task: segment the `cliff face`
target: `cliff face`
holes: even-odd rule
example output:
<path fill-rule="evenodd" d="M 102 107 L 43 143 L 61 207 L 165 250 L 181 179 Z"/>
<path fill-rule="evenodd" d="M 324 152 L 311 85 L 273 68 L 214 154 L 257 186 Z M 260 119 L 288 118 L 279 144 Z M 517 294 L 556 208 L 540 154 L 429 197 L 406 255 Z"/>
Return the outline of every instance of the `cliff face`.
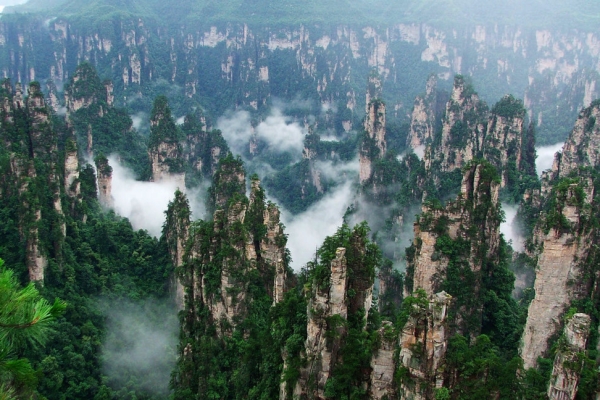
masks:
<path fill-rule="evenodd" d="M 597 149 L 600 148 L 600 124 L 595 123 L 600 116 L 600 102 L 596 101 L 591 105 L 580 112 L 575 124 L 565 144 L 561 153 L 555 157 L 555 163 L 552 170 L 551 178 L 565 177 L 582 167 L 590 167 L 594 168 L 600 164 L 600 156 Z"/>
<path fill-rule="evenodd" d="M 548 348 L 548 339 L 560 330 L 562 316 L 572 301 L 583 296 L 587 293 L 588 282 L 582 281 L 583 269 L 582 263 L 586 262 L 590 249 L 593 233 L 588 223 L 590 216 L 590 205 L 595 191 L 590 180 L 577 183 L 564 182 L 553 189 L 550 195 L 557 200 L 535 231 L 534 242 L 540 250 L 537 260 L 536 277 L 534 287 L 536 295 L 529 307 L 528 316 L 522 340 L 521 355 L 527 368 L 536 366 L 537 358 L 544 355 Z"/>
<path fill-rule="evenodd" d="M 65 187 L 65 191 L 69 197 L 75 198 L 80 200 L 79 198 L 81 191 L 81 183 L 79 180 L 79 166 L 78 153 L 75 140 L 69 139 L 65 146 L 65 163 L 64 161 L 65 178 L 64 183 Z"/>
<path fill-rule="evenodd" d="M 305 359 L 308 367 L 301 369 L 299 380 L 294 390 L 294 396 L 305 396 L 323 398 L 326 384 L 338 359 L 338 352 L 345 329 L 342 322 L 348 318 L 347 295 L 348 283 L 346 253 L 346 248 L 338 248 L 331 264 L 330 286 L 325 288 L 320 287 L 315 281 L 308 307 L 307 338 L 305 345 Z M 340 320 L 332 324 L 334 318 Z M 332 334 L 328 335 L 327 332 L 333 330 Z"/>
<path fill-rule="evenodd" d="M 420 95 L 415 98 L 412 114 L 411 113 L 410 127 L 407 139 L 407 147 L 416 149 L 427 144 L 432 141 L 438 124 L 436 120 L 437 114 L 437 104 L 438 100 L 437 85 L 437 76 L 431 75 L 427 80 L 425 96 Z"/>
<path fill-rule="evenodd" d="M 494 260 L 498 258 L 497 252 L 500 241 L 499 227 L 500 223 L 498 195 L 499 185 L 490 174 L 493 166 L 481 164 L 473 164 L 464 173 L 458 199 L 442 208 L 438 206 L 425 203 L 422 212 L 414 226 L 415 237 L 413 245 L 414 253 L 409 259 L 409 268 L 412 273 L 412 287 L 406 288 L 410 290 L 423 289 L 429 295 L 439 292 L 446 275 L 449 260 L 442 244 L 446 240 L 463 243 L 462 257 L 474 274 L 479 274 L 485 260 Z"/>
<path fill-rule="evenodd" d="M 188 200 L 182 192 L 177 190 L 173 201 L 169 203 L 166 213 L 166 219 L 164 231 L 165 237 L 168 244 L 169 253 L 171 257 L 171 261 L 176 271 L 183 268 L 185 248 L 189 238 L 189 232 L 191 223 L 190 218 L 191 213 Z M 171 290 L 174 295 L 177 305 L 180 310 L 184 308 L 184 286 L 178 277 L 177 271 L 171 278 Z"/>
<path fill-rule="evenodd" d="M 580 354 L 585 352 L 590 329 L 591 319 L 589 315 L 581 313 L 577 313 L 570 318 L 565 327 L 563 335 L 559 340 L 559 344 L 553 367 L 547 394 L 550 400 L 568 400 L 575 399 L 577 392 L 581 369 L 584 360 L 580 359 Z"/>
<path fill-rule="evenodd" d="M 525 150 L 527 137 L 524 125 L 525 110 L 520 102 L 511 96 L 505 96 L 496 104 L 492 110 L 487 123 L 487 127 L 482 148 L 483 152 L 483 158 L 497 167 L 501 173 L 501 188 L 505 187 L 509 184 L 511 166 L 514 172 L 524 170 L 531 172 L 530 169 L 525 168 Z M 526 160 L 533 164 L 535 160 Z M 517 182 L 510 182 L 514 185 Z"/>
<path fill-rule="evenodd" d="M 510 26 L 463 26 L 452 29 L 423 24 L 399 24 L 392 26 L 335 27 L 297 26 L 276 29 L 250 27 L 243 24 L 205 27 L 187 26 L 172 30 L 141 18 L 115 20 L 114 29 L 92 29 L 75 21 L 60 17 L 49 22 L 33 17 L 23 22 L 4 18 L 0 27 L 0 44 L 3 75 L 19 81 L 52 79 L 56 84 L 67 82 L 72 73 L 73 60 L 91 60 L 101 71 L 109 71 L 115 86 L 116 101 L 122 105 L 124 93 L 135 94 L 161 79 L 181 84 L 185 95 L 198 100 L 216 85 L 218 98 L 227 98 L 225 109 L 236 105 L 256 108 L 263 107 L 270 96 L 293 97 L 284 75 L 292 74 L 323 103 L 332 101 L 346 105 L 348 110 L 355 111 L 356 98 L 362 98 L 362 93 L 356 93 L 351 76 L 366 76 L 372 68 L 382 76 L 386 103 L 399 106 L 394 112 L 403 116 L 418 93 L 415 88 L 400 83 L 412 80 L 423 70 L 433 71 L 443 80 L 449 79 L 455 74 L 472 75 L 477 82 L 486 82 L 485 97 L 498 98 L 505 93 L 512 93 L 525 98 L 526 109 L 541 130 L 554 133 L 565 126 L 554 127 L 557 115 L 573 115 L 599 95 L 596 75 L 600 56 L 598 35 L 594 32 L 533 30 Z M 234 82 L 243 82 L 245 87 L 231 96 L 225 90 Z M 290 61 L 289 68 L 280 66 L 278 56 Z M 211 60 L 209 69 L 199 60 Z M 556 98 L 567 99 L 556 104 Z"/>
<path fill-rule="evenodd" d="M 3 179 L 0 194 L 5 204 L 12 204 L 17 198 L 19 212 L 13 217 L 17 221 L 21 240 L 25 249 L 25 261 L 31 281 L 43 282 L 49 249 L 59 252 L 66 228 L 61 200 L 61 186 L 57 165 L 57 135 L 49 118 L 50 112 L 46 105 L 38 83 L 34 82 L 29 85 L 27 98 L 23 95 L 22 86 L 18 83 L 13 90 L 9 80 L 4 80 L 0 89 L 3 116 L 0 137 L 2 141 L 2 153 L 7 161 L 2 168 Z M 40 228 L 43 217 L 47 222 L 47 229 L 52 233 L 41 238 Z"/>
<path fill-rule="evenodd" d="M 471 86 L 467 84 L 462 76 L 457 76 L 454 80 L 452 94 L 447 104 L 443 119 L 441 136 L 428 149 L 425 154 L 426 168 L 438 170 L 444 172 L 449 172 L 462 167 L 476 156 L 482 147 L 485 130 L 485 121 L 487 113 L 487 106 L 479 98 Z"/>
<path fill-rule="evenodd" d="M 463 167 L 476 158 L 482 158 L 491 163 L 500 172 L 500 188 L 508 188 L 512 193 L 521 191 L 519 185 L 525 175 L 535 176 L 535 139 L 532 126 L 529 130 L 523 126 L 526 111 L 522 102 L 509 95 L 505 96 L 490 110 L 474 91 L 472 86 L 466 83 L 462 76 L 456 76 L 451 97 L 447 103 L 440 133 L 430 140 L 424 156 L 425 166 L 431 178 L 439 186 L 445 173 L 451 173 Z"/>
<path fill-rule="evenodd" d="M 226 156 L 229 150 L 227 143 L 219 130 L 208 130 L 206 119 L 203 115 L 197 113 L 188 115 L 184 118 L 184 122 L 181 128 L 185 137 L 183 151 L 185 160 L 197 173 L 201 178 L 211 178 L 216 171 L 220 159 Z M 153 161 L 152 166 L 158 165 L 158 162 Z"/>
<path fill-rule="evenodd" d="M 402 397 L 423 400 L 433 397 L 433 389 L 443 387 L 444 361 L 449 334 L 446 325 L 447 311 L 453 297 L 442 291 L 428 298 L 422 297 L 420 301 L 415 303 L 410 311 L 410 317 L 404 326 L 400 335 L 400 347 L 399 364 L 404 375 L 402 379 L 398 390 Z"/>
<path fill-rule="evenodd" d="M 98 194 L 98 199 L 101 205 L 107 208 L 111 208 L 113 206 L 112 187 L 112 168 L 109 164 L 107 158 L 101 154 L 95 158 L 97 178 Z"/>
<path fill-rule="evenodd" d="M 386 105 L 381 99 L 381 82 L 379 78 L 371 76 L 369 82 L 366 98 L 366 113 L 364 121 L 364 137 L 360 145 L 359 156 L 359 179 L 360 183 L 364 183 L 371 177 L 373 170 L 372 164 L 376 159 L 380 159 L 384 157 L 386 153 Z"/>
<path fill-rule="evenodd" d="M 155 100 L 150 121 L 151 129 L 148 151 L 152 172 L 152 181 L 157 182 L 168 180 L 176 181 L 180 189 L 185 189 L 185 174 L 183 166 L 184 157 L 178 129 L 171 115 L 171 111 L 169 107 L 165 96 L 159 96 Z"/>
<path fill-rule="evenodd" d="M 100 153 L 107 155 L 117 154 L 126 163 L 136 164 L 143 169 L 142 147 L 145 140 L 133 129 L 132 121 L 127 112 L 114 106 L 113 84 L 109 81 L 101 81 L 93 66 L 87 62 L 82 62 L 73 72 L 69 81 L 64 87 L 66 118 L 67 127 L 75 142 L 75 146 L 82 150 L 90 159 Z"/>
<path fill-rule="evenodd" d="M 365 358 L 358 361 L 356 352 L 359 345 L 356 341 L 365 339 L 363 334 L 367 324 L 368 314 L 371 307 L 375 265 L 379 259 L 378 251 L 368 239 L 364 224 L 360 225 L 351 230 L 346 226 L 341 227 L 335 235 L 328 237 L 317 253 L 320 260 L 313 266 L 312 279 L 307 288 L 308 297 L 306 339 L 304 343 L 304 350 L 300 352 L 300 364 L 299 375 L 293 388 L 284 381 L 280 398 L 318 398 L 335 397 L 350 390 L 349 386 L 365 388 L 371 386 L 371 379 L 363 372 L 369 369 L 369 362 L 375 363 L 379 373 L 381 365 L 393 363 L 393 360 Z M 352 381 L 343 387 L 337 382 L 347 376 L 353 376 Z M 353 363 L 352 368 L 344 370 L 344 362 Z M 379 382 L 382 378 L 378 373 L 373 376 L 373 380 Z M 392 345 L 390 340 L 387 353 L 383 349 L 381 355 L 388 354 Z M 287 357 L 297 357 L 299 354 L 287 354 Z M 342 243 L 346 247 L 338 247 Z M 358 362 L 360 369 L 354 364 Z"/>
<path fill-rule="evenodd" d="M 590 265 L 595 263 L 594 258 L 593 244 L 598 230 L 594 227 L 595 215 L 593 210 L 596 206 L 595 176 L 586 171 L 586 167 L 595 167 L 597 160 L 593 148 L 598 135 L 594 115 L 598 113 L 598 105 L 594 104 L 582 111 L 561 153 L 556 154 L 553 169 L 542 177 L 542 195 L 546 195 L 543 203 L 544 211 L 534 231 L 534 254 L 537 258 L 536 278 L 534 286 L 535 296 L 529 307 L 528 317 L 522 339 L 520 353 L 526 368 L 537 366 L 537 358 L 545 355 L 549 348 L 548 340 L 562 330 L 563 315 L 573 302 L 591 294 Z"/>
<path fill-rule="evenodd" d="M 247 291 L 253 275 L 257 273 L 275 303 L 282 300 L 286 290 L 287 260 L 285 253 L 286 240 L 279 219 L 279 212 L 276 206 L 265 201 L 265 196 L 258 179 L 253 179 L 250 199 L 245 194 L 245 174 L 240 160 L 229 155 L 220 162 L 211 190 L 213 221 L 199 221 L 189 225 L 189 210 L 184 196 L 178 192 L 174 203 L 170 205 L 165 233 L 176 269 L 179 282 L 184 292 L 185 310 L 194 321 L 194 310 L 208 309 L 210 323 L 214 324 L 220 337 L 231 335 L 238 323 L 245 318 L 248 305 L 252 300 Z M 188 332 L 193 332 L 194 327 L 188 327 Z M 177 286 L 179 294 L 181 288 Z"/>

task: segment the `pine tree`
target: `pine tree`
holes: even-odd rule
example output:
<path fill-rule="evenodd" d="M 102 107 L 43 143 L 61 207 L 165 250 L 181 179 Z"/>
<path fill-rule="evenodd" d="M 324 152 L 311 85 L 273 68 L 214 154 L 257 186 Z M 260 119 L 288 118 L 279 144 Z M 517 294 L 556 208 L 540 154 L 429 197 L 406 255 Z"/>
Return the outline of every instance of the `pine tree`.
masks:
<path fill-rule="evenodd" d="M 64 312 L 66 303 L 56 298 L 53 304 L 41 297 L 33 282 L 28 284 L 25 288 L 21 288 L 12 270 L 4 268 L 4 261 L 0 259 L 0 399 L 5 400 L 20 398 L 33 390 L 36 384 L 36 373 L 26 358 L 17 358 L 18 351 L 27 345 L 35 346 L 44 344 L 52 321 Z"/>

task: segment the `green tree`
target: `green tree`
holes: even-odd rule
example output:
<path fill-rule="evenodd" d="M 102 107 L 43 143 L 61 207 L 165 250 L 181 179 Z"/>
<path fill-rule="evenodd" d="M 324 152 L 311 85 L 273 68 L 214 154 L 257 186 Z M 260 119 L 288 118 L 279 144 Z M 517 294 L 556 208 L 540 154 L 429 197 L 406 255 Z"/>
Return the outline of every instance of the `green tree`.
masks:
<path fill-rule="evenodd" d="M 36 373 L 27 359 L 18 357 L 18 351 L 26 345 L 43 345 L 46 340 L 51 322 L 65 310 L 66 303 L 57 298 L 52 305 L 39 294 L 33 283 L 29 283 L 25 288 L 21 288 L 12 270 L 4 268 L 4 261 L 0 259 L 0 398 L 4 400 L 20 398 L 33 390 L 36 384 Z"/>

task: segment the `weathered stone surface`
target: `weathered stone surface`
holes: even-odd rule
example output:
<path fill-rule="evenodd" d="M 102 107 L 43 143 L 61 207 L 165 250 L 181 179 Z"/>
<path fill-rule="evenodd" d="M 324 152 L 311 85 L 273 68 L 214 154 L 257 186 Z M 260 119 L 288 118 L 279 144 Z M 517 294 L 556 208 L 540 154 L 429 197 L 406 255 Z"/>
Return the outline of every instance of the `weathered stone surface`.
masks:
<path fill-rule="evenodd" d="M 381 83 L 379 79 L 375 77 L 370 77 L 366 98 L 366 114 L 364 122 L 364 129 L 366 136 L 360 146 L 359 157 L 359 180 L 362 184 L 371 177 L 372 171 L 372 162 L 376 159 L 382 158 L 385 154 L 387 149 L 386 138 L 386 107 L 384 102 L 380 99 L 381 89 Z"/>
<path fill-rule="evenodd" d="M 185 172 L 172 172 L 168 160 L 175 160 L 181 157 L 181 150 L 179 145 L 175 143 L 168 143 L 162 142 L 155 148 L 149 149 L 149 154 L 152 171 L 152 180 L 155 182 L 162 182 L 166 181 L 175 182 L 181 190 L 185 189 Z"/>
<path fill-rule="evenodd" d="M 549 400 L 574 400 L 577 392 L 580 375 L 580 371 L 583 361 L 579 358 L 578 353 L 584 352 L 589 334 L 591 319 L 588 314 L 578 313 L 573 315 L 566 325 L 564 331 L 563 336 L 559 341 L 559 346 L 554 361 L 553 368 L 547 393 Z"/>
<path fill-rule="evenodd" d="M 65 180 L 64 178 L 65 186 L 65 192 L 69 197 L 78 198 L 80 194 L 79 169 L 79 164 L 77 152 L 77 148 L 76 147 L 72 149 L 65 152 Z M 75 141 L 72 140 L 70 143 L 74 146 L 76 146 Z"/>
<path fill-rule="evenodd" d="M 469 237 L 468 229 L 474 224 L 473 217 L 473 211 L 484 202 L 490 202 L 485 221 L 479 221 L 477 238 L 472 241 L 470 254 L 468 261 L 473 272 L 479 272 L 484 260 L 476 251 L 484 242 L 486 246 L 486 257 L 495 259 L 500 240 L 499 226 L 500 222 L 496 215 L 499 208 L 498 196 L 499 192 L 499 185 L 495 182 L 481 179 L 481 175 L 484 165 L 478 163 L 465 171 L 461 186 L 461 191 L 456 201 L 450 202 L 442 209 L 434 209 L 426 204 L 422 206 L 422 214 L 414 225 L 415 238 L 413 244 L 416 254 L 411 262 L 414 271 L 413 284 L 413 290 L 421 288 L 429 295 L 433 294 L 441 289 L 440 285 L 445 278 L 448 259 L 436 249 L 436 243 L 439 236 L 445 232 L 453 240 Z M 436 226 L 441 223 L 446 227 L 444 232 L 436 231 Z"/>
<path fill-rule="evenodd" d="M 301 370 L 300 376 L 293 393 L 320 398 L 324 398 L 324 388 L 337 359 L 337 351 L 343 327 L 338 327 L 338 335 L 332 339 L 328 339 L 325 334 L 328 329 L 328 317 L 337 316 L 345 321 L 347 317 L 347 309 L 346 300 L 348 280 L 345 254 L 346 248 L 337 248 L 335 257 L 331 263 L 331 273 L 329 290 L 320 288 L 318 283 L 314 281 L 312 294 L 308 306 L 307 338 L 305 344 L 305 351 L 306 367 Z M 328 341 L 333 341 L 333 345 L 328 345 Z M 315 385 L 308 385 L 309 380 Z"/>
<path fill-rule="evenodd" d="M 413 149 L 428 143 L 433 139 L 435 126 L 437 94 L 436 90 L 437 84 L 437 79 L 436 75 L 431 75 L 428 79 L 426 87 L 426 91 L 425 95 L 416 97 L 411 117 L 410 127 L 407 139 L 407 146 Z"/>
<path fill-rule="evenodd" d="M 394 355 L 397 347 L 397 338 L 394 334 L 393 324 L 388 321 L 384 321 L 377 333 L 379 337 L 379 347 L 374 351 L 370 365 L 372 370 L 370 376 L 370 398 L 375 399 L 379 399 L 390 398 L 394 392 L 394 386 L 393 382 L 394 374 L 396 370 L 395 359 Z"/>
<path fill-rule="evenodd" d="M 600 133 L 600 123 L 597 122 L 600 117 L 600 101 L 593 104 L 589 107 L 581 111 L 573 129 L 564 145 L 562 153 L 554 162 L 558 165 L 553 165 L 553 172 L 558 169 L 558 176 L 565 177 L 582 166 L 595 167 L 600 165 Z"/>
<path fill-rule="evenodd" d="M 447 347 L 448 333 L 446 329 L 446 320 L 448 307 L 451 303 L 452 297 L 443 291 L 436 294 L 429 296 L 426 307 L 415 304 L 409 319 L 403 328 L 400 337 L 400 352 L 399 361 L 402 367 L 407 369 L 412 382 L 409 384 L 403 381 L 400 386 L 399 391 L 401 398 L 420 399 L 431 399 L 433 394 L 432 389 L 442 387 L 443 363 Z"/>
<path fill-rule="evenodd" d="M 425 164 L 428 171 L 436 164 L 441 172 L 449 172 L 462 167 L 476 157 L 482 147 L 486 127 L 487 107 L 469 85 L 467 85 L 462 76 L 455 76 L 451 97 L 446 105 L 445 115 L 442 122 L 442 131 L 440 145 L 426 151 Z"/>
<path fill-rule="evenodd" d="M 98 186 L 98 199 L 101 205 L 108 208 L 112 208 L 113 204 L 112 189 L 112 168 L 110 166 L 106 157 L 101 156 L 96 158 L 95 163 L 96 161 L 97 184 Z"/>
<path fill-rule="evenodd" d="M 572 300 L 582 295 L 580 282 L 581 278 L 581 261 L 586 259 L 591 244 L 590 231 L 581 229 L 581 223 L 585 221 L 587 217 L 581 208 L 576 205 L 576 191 L 577 184 L 573 184 L 567 190 L 565 198 L 559 200 L 559 211 L 572 227 L 567 233 L 555 228 L 550 228 L 546 234 L 542 226 L 538 226 L 535 233 L 534 241 L 541 249 L 537 262 L 536 277 L 534 286 L 535 297 L 530 304 L 520 350 L 524 363 L 525 368 L 535 367 L 537 363 L 537 358 L 544 355 L 548 349 L 548 339 L 558 332 L 562 324 L 562 316 L 570 304 Z M 593 191 L 593 187 L 588 186 L 587 191 Z M 593 197 L 593 192 L 590 192 L 589 200 Z"/>

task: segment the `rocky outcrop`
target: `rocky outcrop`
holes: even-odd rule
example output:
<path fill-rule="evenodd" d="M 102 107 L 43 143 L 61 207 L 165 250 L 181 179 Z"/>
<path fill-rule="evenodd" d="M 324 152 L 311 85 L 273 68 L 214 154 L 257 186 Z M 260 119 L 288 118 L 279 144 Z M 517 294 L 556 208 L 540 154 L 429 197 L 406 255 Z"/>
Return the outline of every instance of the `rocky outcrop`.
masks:
<path fill-rule="evenodd" d="M 597 152 L 600 147 L 600 123 L 596 123 L 600 115 L 600 101 L 595 101 L 591 105 L 580 112 L 574 127 L 565 143 L 562 152 L 556 154 L 551 174 L 551 179 L 569 176 L 572 172 L 576 171 L 581 167 L 595 167 L 600 165 L 600 154 Z"/>
<path fill-rule="evenodd" d="M 286 291 L 287 271 L 285 267 L 285 246 L 286 238 L 283 233 L 283 227 L 280 221 L 280 212 L 276 205 L 269 202 L 264 210 L 263 219 L 266 230 L 266 236 L 261 240 L 260 249 L 261 257 L 270 265 L 274 266 L 275 270 L 275 278 L 273 289 L 273 302 L 277 303 L 283 300 Z"/>
<path fill-rule="evenodd" d="M 534 285 L 535 297 L 530 304 L 520 350 L 525 368 L 536 367 L 538 358 L 545 355 L 549 345 L 548 340 L 561 329 L 562 316 L 572 301 L 584 295 L 587 289 L 586 282 L 582 282 L 582 264 L 587 258 L 592 242 L 592 232 L 587 224 L 590 214 L 589 204 L 594 194 L 593 183 L 585 181 L 577 183 L 564 181 L 553 189 L 550 195 L 555 199 L 554 205 L 540 221 L 534 235 L 534 242 L 540 250 L 537 260 L 536 276 Z"/>
<path fill-rule="evenodd" d="M 556 153 L 552 170 L 545 172 L 542 176 L 541 196 L 546 209 L 535 228 L 532 242 L 534 246 L 533 255 L 537 257 L 536 277 L 534 286 L 535 297 L 530 304 L 520 352 L 526 368 L 536 367 L 538 358 L 545 355 L 551 345 L 548 340 L 559 333 L 563 324 L 562 317 L 573 301 L 589 295 L 591 291 L 589 278 L 585 277 L 588 264 L 593 263 L 593 244 L 597 233 L 594 224 L 595 192 L 593 176 L 586 172 L 586 168 L 595 168 L 600 161 L 595 148 L 600 144 L 600 129 L 596 125 L 596 116 L 600 116 L 600 103 L 594 102 L 589 107 L 581 111 L 573 129 L 563 148 L 562 153 Z"/>
<path fill-rule="evenodd" d="M 95 158 L 95 162 L 97 178 L 98 195 L 98 199 L 101 205 L 107 208 L 112 208 L 113 204 L 112 189 L 112 168 L 109 164 L 108 159 L 104 155 L 100 154 Z"/>
<path fill-rule="evenodd" d="M 166 239 L 172 264 L 176 271 L 183 267 L 185 248 L 189 238 L 190 220 L 191 213 L 188 201 L 186 197 L 181 191 L 176 190 L 174 199 L 169 204 L 166 213 L 166 220 L 163 232 Z M 171 289 L 174 294 L 177 307 L 181 310 L 184 308 L 184 287 L 178 276 L 177 272 L 171 278 Z"/>
<path fill-rule="evenodd" d="M 425 165 L 428 170 L 447 172 L 460 168 L 477 156 L 482 147 L 486 128 L 487 108 L 486 104 L 480 100 L 478 95 L 470 84 L 468 84 L 462 76 L 457 75 L 454 80 L 453 90 L 450 98 L 446 105 L 446 109 L 442 122 L 441 136 L 437 142 L 428 148 L 425 154 Z"/>
<path fill-rule="evenodd" d="M 177 167 L 172 167 L 170 163 L 174 160 L 178 165 L 181 157 L 181 149 L 178 144 L 166 143 L 164 142 L 149 150 L 149 154 L 152 172 L 152 181 L 157 183 L 165 181 L 174 181 L 180 189 L 185 189 L 185 172 L 173 172 L 181 169 Z"/>
<path fill-rule="evenodd" d="M 184 118 L 184 122 L 181 128 L 185 136 L 184 149 L 183 149 L 186 162 L 203 178 L 211 179 L 216 170 L 220 159 L 224 157 L 228 154 L 229 150 L 228 146 L 220 131 L 216 129 L 208 131 L 206 118 L 201 114 L 197 113 L 188 115 Z"/>
<path fill-rule="evenodd" d="M 414 104 L 410 122 L 410 127 L 407 139 L 407 147 L 416 149 L 429 143 L 433 139 L 436 127 L 437 99 L 437 75 L 431 75 L 427 81 L 425 95 L 420 95 L 416 97 Z"/>
<path fill-rule="evenodd" d="M 372 176 L 372 165 L 373 161 L 384 156 L 386 151 L 385 128 L 385 103 L 379 99 L 374 99 L 369 102 L 367 109 L 364 126 L 365 132 L 365 136 L 361 145 L 359 153 L 359 163 L 360 167 L 359 174 L 359 179 L 361 183 L 365 182 Z"/>
<path fill-rule="evenodd" d="M 4 80 L 0 89 L 0 101 L 3 118 L 0 138 L 7 162 L 2 166 L 0 196 L 2 200 L 16 199 L 18 205 L 14 210 L 14 221 L 18 224 L 20 239 L 23 244 L 24 263 L 27 267 L 30 280 L 43 284 L 49 253 L 60 254 L 63 239 L 66 233 L 65 216 L 62 207 L 61 197 L 63 193 L 57 166 L 57 134 L 50 118 L 51 112 L 46 103 L 38 82 L 31 82 L 27 90 L 27 97 L 24 96 L 22 85 L 18 84 L 13 89 L 9 81 Z"/>
<path fill-rule="evenodd" d="M 507 95 L 500 100 L 494 107 L 488 120 L 482 148 L 483 152 L 483 158 L 497 167 L 500 172 L 501 178 L 501 188 L 507 187 L 510 177 L 509 162 L 513 162 L 515 170 L 521 170 L 524 163 L 524 156 L 523 151 L 525 147 L 526 135 L 526 129 L 524 126 L 525 110 L 522 103 L 511 96 Z M 535 165 L 535 159 L 529 160 L 531 164 Z M 514 186 L 517 182 L 512 182 Z"/>
<path fill-rule="evenodd" d="M 423 400 L 433 398 L 433 389 L 442 387 L 444 370 L 443 365 L 449 335 L 446 325 L 447 311 L 453 297 L 444 292 L 437 293 L 426 298 L 423 292 L 415 294 L 419 300 L 413 303 L 409 318 L 404 326 L 400 335 L 400 348 L 399 363 L 403 375 L 400 383 L 399 392 L 402 398 L 408 398 L 418 400 Z"/>
<path fill-rule="evenodd" d="M 366 95 L 366 102 L 364 123 L 363 127 L 364 133 L 359 149 L 359 178 L 361 184 L 365 182 L 372 176 L 372 163 L 377 159 L 383 158 L 386 152 L 386 106 L 382 99 L 382 86 L 381 77 L 372 72 L 368 80 Z"/>
<path fill-rule="evenodd" d="M 80 188 L 81 184 L 79 180 L 79 162 L 76 141 L 73 139 L 68 139 L 65 145 L 65 159 L 64 166 L 65 176 L 64 174 L 65 193 L 70 197 L 78 199 L 80 195 Z"/>
<path fill-rule="evenodd" d="M 388 321 L 384 321 L 381 328 L 377 332 L 379 340 L 379 346 L 374 350 L 370 365 L 371 368 L 369 398 L 378 400 L 382 399 L 391 398 L 395 392 L 394 383 L 394 375 L 396 370 L 395 359 L 395 354 L 397 349 L 398 339 L 392 323 Z"/>
<path fill-rule="evenodd" d="M 464 172 L 460 193 L 456 201 L 450 202 L 444 207 L 434 203 L 424 203 L 421 214 L 414 225 L 415 238 L 413 244 L 414 253 L 409 258 L 409 267 L 412 272 L 412 287 L 407 287 L 409 295 L 411 290 L 423 289 L 429 296 L 441 290 L 441 284 L 445 278 L 449 258 L 437 242 L 444 237 L 451 241 L 468 241 L 470 249 L 461 256 L 472 272 L 479 273 L 485 260 L 498 259 L 497 251 L 500 241 L 499 227 L 500 223 L 498 195 L 499 195 L 499 185 L 494 179 L 495 172 L 491 165 L 474 163 Z"/>
<path fill-rule="evenodd" d="M 250 196 L 246 197 L 246 186 L 245 173 L 241 160 L 229 154 L 220 161 L 211 189 L 209 209 L 213 212 L 213 220 L 189 223 L 189 209 L 184 196 L 177 193 L 175 202 L 170 206 L 165 231 L 174 265 L 184 291 L 185 310 L 193 321 L 197 320 L 196 310 L 204 308 L 209 311 L 209 322 L 214 324 L 219 337 L 231 335 L 238 324 L 245 318 L 248 302 L 253 301 L 248 292 L 249 278 L 252 274 L 258 273 L 268 294 L 273 297 L 274 302 L 280 301 L 285 293 L 288 268 L 285 250 L 286 238 L 279 220 L 279 211 L 275 205 L 266 201 L 264 192 L 257 177 L 253 177 Z M 195 328 L 187 328 L 190 333 Z"/>
<path fill-rule="evenodd" d="M 533 121 L 546 131 L 561 131 L 554 123 L 561 115 L 575 116 L 577 110 L 598 96 L 597 72 L 599 68 L 598 33 L 584 29 L 552 31 L 501 24 L 442 27 L 424 23 L 400 23 L 390 26 L 334 26 L 325 31 L 317 24 L 252 28 L 242 23 L 207 26 L 202 29 L 183 21 L 175 32 L 159 21 L 134 16 L 120 20 L 114 31 L 91 28 L 79 19 L 59 16 L 51 22 L 32 17 L 18 22 L 5 17 L 0 27 L 0 45 L 7 56 L 1 72 L 16 81 L 52 79 L 59 86 L 73 75 L 73 60 L 89 60 L 100 70 L 121 80 L 115 91 L 119 104 L 139 91 L 145 96 L 156 81 L 179 82 L 185 86 L 185 94 L 197 102 L 206 92 L 200 88 L 211 88 L 220 100 L 227 101 L 223 108 L 262 106 L 271 95 L 292 97 L 284 83 L 288 76 L 297 76 L 305 89 L 318 96 L 319 100 L 348 105 L 346 109 L 355 113 L 355 95 L 362 99 L 363 93 L 356 93 L 358 84 L 351 79 L 355 76 L 365 76 L 370 68 L 379 71 L 389 104 L 397 104 L 401 115 L 417 94 L 413 80 L 424 69 L 435 72 L 444 81 L 456 74 L 473 75 L 474 80 L 490 82 L 487 97 L 496 97 L 504 93 L 515 93 L 526 98 L 526 107 Z M 272 66 L 283 54 L 291 67 L 287 74 L 278 74 Z M 232 81 L 242 81 L 246 88 L 238 97 L 225 92 Z M 557 104 L 556 98 L 565 99 Z"/>
<path fill-rule="evenodd" d="M 305 345 L 305 353 L 306 367 L 300 371 L 300 377 L 294 390 L 294 396 L 306 396 L 320 398 L 324 398 L 325 385 L 337 360 L 337 350 L 339 349 L 342 336 L 345 330 L 344 322 L 348 315 L 348 308 L 346 303 L 348 286 L 347 265 L 345 256 L 346 248 L 338 248 L 331 264 L 330 286 L 322 288 L 319 282 L 313 282 L 311 296 L 308 306 L 307 338 Z M 328 330 L 334 333 L 327 336 Z"/>
<path fill-rule="evenodd" d="M 580 354 L 585 352 L 587 342 L 590 331 L 591 318 L 587 314 L 577 313 L 570 318 L 565 326 L 563 336 L 560 338 L 547 393 L 549 400 L 574 400 L 577 392 L 581 369 L 584 361 L 580 358 Z"/>
<path fill-rule="evenodd" d="M 185 174 L 183 164 L 183 149 L 180 141 L 178 129 L 171 115 L 171 111 L 169 107 L 165 96 L 159 96 L 155 99 L 150 122 L 151 130 L 148 148 L 148 155 L 150 160 L 152 172 L 152 181 L 157 182 L 167 181 L 172 181 L 176 182 L 179 188 L 185 190 Z"/>
<path fill-rule="evenodd" d="M 106 100 L 103 95 L 104 89 L 92 65 L 88 63 L 82 63 L 75 70 L 69 83 L 65 85 L 64 95 L 65 97 L 65 103 L 67 110 L 67 116 L 84 108 L 88 108 L 94 104 L 99 100 Z"/>

